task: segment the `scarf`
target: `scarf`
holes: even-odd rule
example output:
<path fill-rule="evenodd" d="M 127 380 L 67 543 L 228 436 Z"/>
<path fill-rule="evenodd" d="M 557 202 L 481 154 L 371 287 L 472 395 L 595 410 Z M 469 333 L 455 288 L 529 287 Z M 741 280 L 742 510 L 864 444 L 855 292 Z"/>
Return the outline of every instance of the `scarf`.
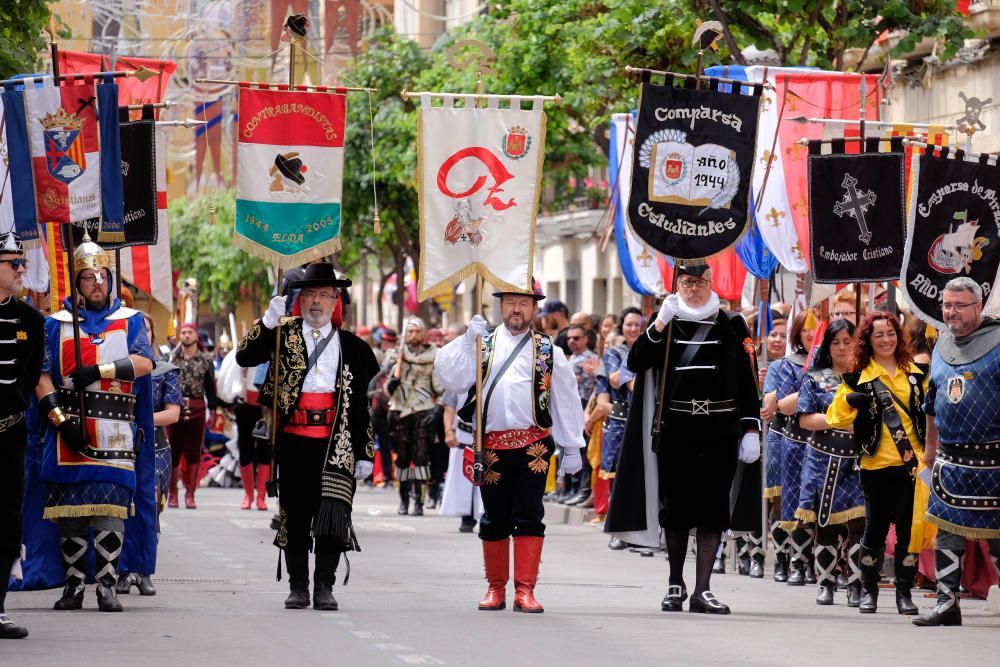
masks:
<path fill-rule="evenodd" d="M 678 295 L 677 300 L 677 318 L 684 320 L 699 321 L 714 320 L 718 314 L 720 307 L 720 300 L 717 294 L 713 291 L 706 303 L 697 307 L 687 305 Z"/>

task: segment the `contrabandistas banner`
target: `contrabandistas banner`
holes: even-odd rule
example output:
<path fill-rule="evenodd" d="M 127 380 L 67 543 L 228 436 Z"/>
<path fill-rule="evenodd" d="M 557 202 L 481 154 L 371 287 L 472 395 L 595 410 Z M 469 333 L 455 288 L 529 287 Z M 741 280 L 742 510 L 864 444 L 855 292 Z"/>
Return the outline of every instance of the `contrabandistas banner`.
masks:
<path fill-rule="evenodd" d="M 821 154 L 821 141 L 810 141 L 808 161 L 810 244 L 814 280 L 819 283 L 878 282 L 898 279 L 902 265 L 905 239 L 904 162 L 902 138 L 891 141 L 891 152 L 878 153 L 878 140 L 869 141 L 869 153 L 844 154 L 844 141 L 833 141 L 831 153 Z"/>
<path fill-rule="evenodd" d="M 962 150 L 949 155 L 949 149 L 945 148 L 922 156 L 914 155 L 911 171 L 917 183 L 916 194 L 909 200 L 908 221 L 908 236 L 900 284 L 907 299 L 919 317 L 941 328 L 945 327 L 940 304 L 944 286 L 951 279 L 962 276 L 970 277 L 983 287 L 984 303 L 996 286 L 998 267 L 1000 263 L 1000 167 L 986 163 L 986 155 L 979 161 L 966 161 Z"/>
<path fill-rule="evenodd" d="M 742 87 L 733 92 L 719 92 L 710 84 L 705 84 L 707 89 L 677 88 L 669 80 L 665 86 L 643 82 L 636 135 L 632 182 L 628 211 L 629 222 L 638 237 L 665 255 L 681 259 L 705 258 L 735 244 L 749 222 L 749 191 L 753 168 L 761 85 Z M 749 88 L 752 94 L 742 93 Z"/>
<path fill-rule="evenodd" d="M 493 286 L 502 289 L 530 289 L 533 260 L 534 232 L 545 143 L 545 117 L 538 98 L 530 110 L 500 108 L 494 99 L 488 108 L 432 107 L 429 99 L 424 97 L 419 114 L 420 139 L 418 159 L 420 234 L 421 251 L 418 281 L 419 299 L 450 291 L 454 284 L 477 272 Z"/>
<path fill-rule="evenodd" d="M 260 89 L 241 84 L 239 97 L 237 197 L 234 243 L 247 252 L 287 269 L 335 252 L 340 248 L 341 207 L 346 103 L 344 94 L 332 90 L 311 92 Z"/>

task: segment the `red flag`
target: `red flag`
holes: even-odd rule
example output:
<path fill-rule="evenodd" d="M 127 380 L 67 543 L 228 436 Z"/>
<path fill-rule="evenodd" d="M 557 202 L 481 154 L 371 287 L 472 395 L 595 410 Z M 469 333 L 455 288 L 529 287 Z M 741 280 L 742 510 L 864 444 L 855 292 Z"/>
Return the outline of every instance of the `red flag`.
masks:
<path fill-rule="evenodd" d="M 722 299 L 738 302 L 741 298 L 747 272 L 734 248 L 729 248 L 705 260 L 712 272 L 712 289 Z M 656 260 L 665 287 L 672 285 L 672 279 L 673 271 L 672 267 L 662 255 L 657 254 Z"/>
<path fill-rule="evenodd" d="M 169 79 L 178 66 L 172 61 L 126 56 L 117 56 L 113 70 L 105 69 L 111 67 L 108 56 L 90 53 L 59 50 L 59 70 L 63 74 L 103 71 L 139 70 L 144 67 L 148 71 L 118 79 L 120 105 L 159 103 L 163 101 Z"/>

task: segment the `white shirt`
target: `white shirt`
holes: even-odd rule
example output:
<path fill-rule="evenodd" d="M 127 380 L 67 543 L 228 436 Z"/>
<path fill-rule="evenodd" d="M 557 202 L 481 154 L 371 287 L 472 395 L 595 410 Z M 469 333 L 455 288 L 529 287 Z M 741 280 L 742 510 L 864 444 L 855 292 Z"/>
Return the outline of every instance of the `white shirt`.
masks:
<path fill-rule="evenodd" d="M 339 331 L 335 332 L 313 368 L 308 373 L 303 384 L 302 391 L 312 393 L 327 393 L 336 391 L 340 352 Z M 312 353 L 319 341 L 322 341 L 333 329 L 332 323 L 328 323 L 317 329 L 313 327 L 303 320 L 303 333 L 306 344 L 306 355 L 307 359 Z M 314 337 L 313 331 L 319 331 L 318 339 Z"/>
<path fill-rule="evenodd" d="M 486 432 L 528 428 L 535 425 L 533 414 L 534 394 L 532 390 L 533 373 L 533 348 L 530 340 L 520 351 L 517 357 L 497 383 L 489 402 L 486 420 Z M 574 373 L 561 348 L 553 345 L 553 362 L 550 412 L 553 420 L 552 435 L 557 445 L 570 448 L 581 448 L 585 446 L 583 437 L 584 419 Z M 442 386 L 463 396 L 475 382 L 475 338 L 462 335 L 439 350 L 435 360 L 435 371 Z M 493 360 L 489 376 L 483 382 L 483 401 L 495 377 L 514 348 L 528 332 L 513 336 L 505 326 L 499 326 L 495 332 Z"/>

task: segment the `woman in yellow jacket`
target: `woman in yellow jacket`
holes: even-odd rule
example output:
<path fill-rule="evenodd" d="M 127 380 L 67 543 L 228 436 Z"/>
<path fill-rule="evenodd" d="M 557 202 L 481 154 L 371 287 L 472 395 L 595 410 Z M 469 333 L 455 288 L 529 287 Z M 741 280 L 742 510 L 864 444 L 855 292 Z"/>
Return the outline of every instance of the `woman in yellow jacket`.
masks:
<path fill-rule="evenodd" d="M 913 363 L 898 318 L 890 312 L 876 311 L 867 315 L 856 333 L 857 342 L 852 374 L 847 372 L 826 414 L 827 421 L 834 429 L 852 428 L 860 457 L 860 479 L 865 501 L 866 519 L 860 557 L 863 591 L 859 612 L 876 613 L 878 586 L 889 524 L 895 524 L 897 539 L 894 558 L 897 611 L 901 614 L 913 615 L 919 612 L 910 595 L 917 570 L 917 554 L 909 551 L 917 468 L 923 466 L 924 418 L 922 408 L 925 380 L 923 372 Z"/>

